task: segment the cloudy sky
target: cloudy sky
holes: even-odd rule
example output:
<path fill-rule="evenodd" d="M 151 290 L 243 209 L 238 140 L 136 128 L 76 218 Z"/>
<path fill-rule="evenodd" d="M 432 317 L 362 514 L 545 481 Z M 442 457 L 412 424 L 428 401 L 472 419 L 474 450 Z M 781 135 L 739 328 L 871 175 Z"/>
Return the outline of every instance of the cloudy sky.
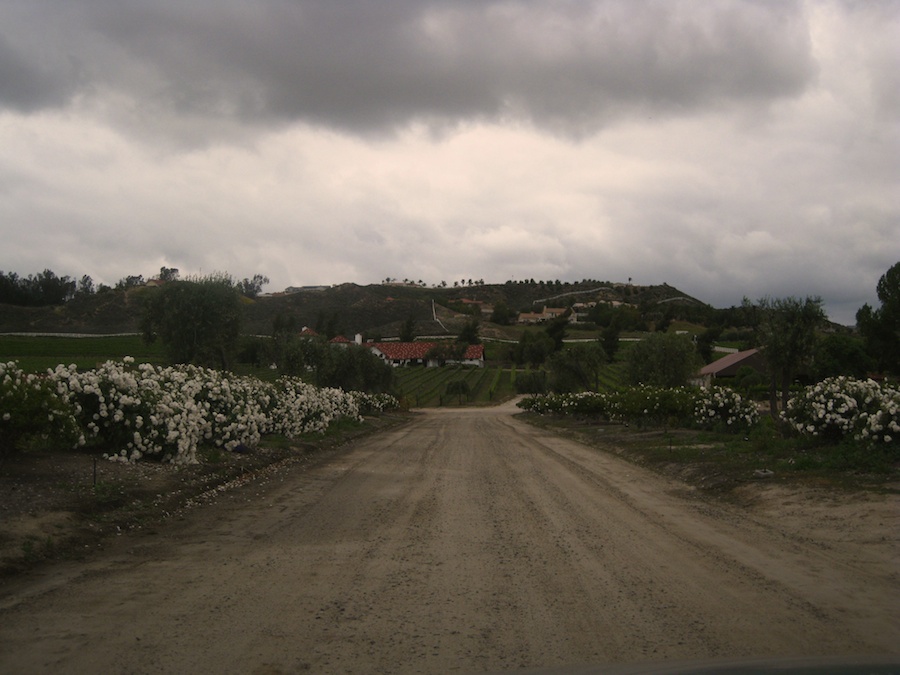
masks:
<path fill-rule="evenodd" d="M 720 308 L 747 298 L 820 295 L 832 320 L 850 324 L 862 303 L 878 304 L 874 286 L 900 253 L 900 1 L 460 0 L 0 0 L 0 270 L 26 275 L 44 270 L 110 284 L 129 274 L 153 275 L 163 265 L 191 274 L 225 271 L 240 279 L 260 272 L 271 278 L 268 292 L 292 285 L 378 282 L 388 276 L 435 283 L 467 278 L 496 282 L 523 278 L 668 283 Z"/>

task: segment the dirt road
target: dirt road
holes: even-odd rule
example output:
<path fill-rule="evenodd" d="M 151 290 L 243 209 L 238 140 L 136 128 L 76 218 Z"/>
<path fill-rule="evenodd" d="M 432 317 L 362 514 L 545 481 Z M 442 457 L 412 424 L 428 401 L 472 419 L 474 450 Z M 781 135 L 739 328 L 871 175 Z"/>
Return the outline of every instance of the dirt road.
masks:
<path fill-rule="evenodd" d="M 86 562 L 54 566 L 37 578 L 20 579 L 0 590 L 0 672 L 205 673 L 483 672 L 574 665 L 753 656 L 883 654 L 900 653 L 897 500 L 893 497 L 811 502 L 795 495 L 762 490 L 756 506 L 726 506 L 705 501 L 680 485 L 597 451 L 548 434 L 514 419 L 509 408 L 421 413 L 412 424 L 361 441 L 324 464 L 237 489 L 152 533 L 122 535 L 111 549 Z"/>

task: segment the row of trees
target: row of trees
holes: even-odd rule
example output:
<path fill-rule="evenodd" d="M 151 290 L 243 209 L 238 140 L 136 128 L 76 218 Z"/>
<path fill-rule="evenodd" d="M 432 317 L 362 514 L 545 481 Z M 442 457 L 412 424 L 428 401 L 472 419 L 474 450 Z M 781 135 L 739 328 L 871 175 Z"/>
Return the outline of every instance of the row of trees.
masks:
<path fill-rule="evenodd" d="M 60 276 L 46 268 L 43 272 L 22 277 L 14 272 L 0 272 L 0 304 L 35 307 L 62 305 L 79 296 L 86 296 L 114 291 L 122 291 L 146 285 L 143 275 L 129 275 L 119 280 L 113 287 L 103 284 L 96 284 L 90 275 L 85 275 L 77 280 L 68 276 Z M 240 281 L 232 282 L 239 293 L 247 297 L 256 298 L 264 286 L 269 283 L 269 279 L 260 273 L 250 278 L 245 278 Z M 160 273 L 150 279 L 166 283 L 180 280 L 179 269 L 164 267 L 160 268 Z"/>
<path fill-rule="evenodd" d="M 291 317 L 275 317 L 272 338 L 241 338 L 243 304 L 240 297 L 246 294 L 246 285 L 222 273 L 188 280 L 175 279 L 146 293 L 142 328 L 145 340 L 152 342 L 158 339 L 162 342 L 171 361 L 227 370 L 231 370 L 239 357 L 258 366 L 276 365 L 280 375 L 303 376 L 319 386 L 378 393 L 391 391 L 393 379 L 393 370 L 367 350 L 353 345 L 339 346 L 299 336 L 296 320 Z"/>
<path fill-rule="evenodd" d="M 60 277 L 50 270 L 46 268 L 43 272 L 22 277 L 13 272 L 7 273 L 0 271 L 0 303 L 13 305 L 37 307 L 63 304 L 74 297 L 77 291 L 86 286 L 89 292 L 93 292 L 93 283 L 89 277 L 83 277 L 81 288 L 75 280 L 67 276 Z"/>

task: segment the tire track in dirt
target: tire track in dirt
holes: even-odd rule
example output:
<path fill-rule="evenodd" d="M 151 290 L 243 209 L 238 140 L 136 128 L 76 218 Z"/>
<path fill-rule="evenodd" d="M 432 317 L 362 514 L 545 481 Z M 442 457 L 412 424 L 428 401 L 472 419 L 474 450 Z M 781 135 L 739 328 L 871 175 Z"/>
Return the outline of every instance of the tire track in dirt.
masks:
<path fill-rule="evenodd" d="M 862 634 L 883 632 L 884 625 L 898 627 L 891 612 L 872 611 L 885 605 L 882 584 L 886 576 L 896 578 L 896 564 L 891 572 L 877 566 L 872 574 L 871 566 L 839 554 L 828 545 L 752 517 L 747 512 L 698 500 L 671 499 L 666 490 L 654 494 L 632 483 L 626 492 L 599 471 L 555 449 L 560 439 L 551 437 L 535 440 L 535 448 L 592 486 L 591 493 L 616 499 L 638 516 L 645 537 L 649 535 L 648 528 L 655 528 L 657 534 L 651 538 L 657 547 L 668 538 L 675 538 L 679 545 L 671 549 L 690 547 L 698 557 L 707 559 L 725 573 L 738 572 L 740 578 L 751 580 L 758 591 L 776 594 L 794 610 L 801 610 L 821 620 L 839 619 L 845 621 L 852 614 Z M 596 453 L 589 458 L 598 461 L 600 466 L 621 462 L 618 458 Z M 685 509 L 697 515 L 683 524 Z M 900 602 L 896 586 L 890 596 Z"/>

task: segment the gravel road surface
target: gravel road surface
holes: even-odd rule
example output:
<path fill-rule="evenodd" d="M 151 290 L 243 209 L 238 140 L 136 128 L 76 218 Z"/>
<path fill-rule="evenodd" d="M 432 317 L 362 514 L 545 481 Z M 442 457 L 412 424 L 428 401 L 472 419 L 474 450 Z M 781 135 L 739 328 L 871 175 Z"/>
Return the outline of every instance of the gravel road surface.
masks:
<path fill-rule="evenodd" d="M 674 481 L 516 420 L 510 405 L 493 409 L 421 411 L 410 424 L 356 442 L 315 467 L 287 469 L 280 475 L 240 487 L 149 532 L 124 534 L 104 551 L 82 562 L 58 564 L 0 588 L 0 673 L 471 673 L 678 660 L 827 655 L 900 654 L 897 500 L 892 496 L 822 502 L 774 492 L 754 507 L 715 503 Z"/>

